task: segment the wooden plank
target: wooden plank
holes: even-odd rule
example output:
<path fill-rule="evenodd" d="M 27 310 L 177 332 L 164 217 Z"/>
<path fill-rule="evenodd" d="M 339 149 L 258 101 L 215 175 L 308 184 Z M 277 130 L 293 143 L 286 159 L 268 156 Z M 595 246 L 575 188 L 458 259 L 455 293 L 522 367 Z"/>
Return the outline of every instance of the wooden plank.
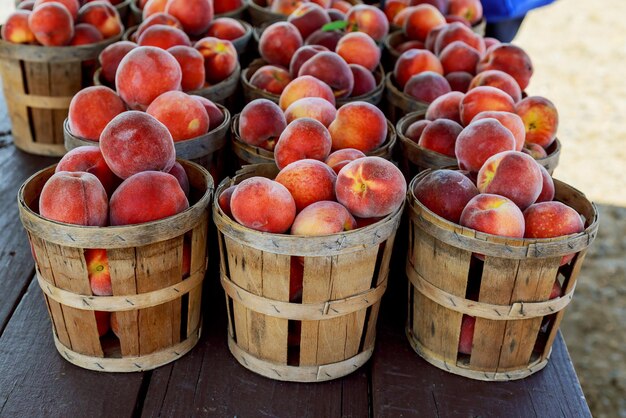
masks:
<path fill-rule="evenodd" d="M 206 270 L 207 262 L 208 217 L 208 212 L 200 224 L 192 230 L 191 243 L 190 268 L 191 274 L 202 270 Z M 188 303 L 189 308 L 188 313 L 186 335 L 189 336 L 198 326 L 200 321 L 202 306 L 201 302 L 202 296 L 202 286 L 200 286 L 189 292 Z M 218 255 L 214 253 L 216 258 Z"/>
<path fill-rule="evenodd" d="M 50 96 L 50 84 L 51 82 L 49 64 L 46 62 L 24 62 L 25 71 L 27 83 L 26 87 L 28 94 L 32 94 L 46 96 Z M 34 142 L 47 144 L 54 143 L 54 134 L 53 111 L 49 109 L 43 109 L 31 108 L 32 124 L 33 130 Z"/>
<path fill-rule="evenodd" d="M 65 63 L 58 63 L 50 64 L 50 76 L 52 81 L 50 84 L 50 92 L 51 96 L 72 96 L 82 88 L 82 65 L 78 62 L 69 62 Z M 56 109 L 52 111 L 53 131 L 53 142 L 59 144 L 64 144 L 63 122 L 68 117 L 68 109 Z"/>
<path fill-rule="evenodd" d="M 2 59 L 0 62 L 0 69 L 2 73 L 2 81 L 4 93 L 9 99 L 5 102 L 3 97 L 0 113 L 6 114 L 8 108 L 8 115 L 11 117 L 9 123 L 13 125 L 9 127 L 15 137 L 19 138 L 24 142 L 29 143 L 33 141 L 33 138 L 29 121 L 29 113 L 27 107 L 13 100 L 12 96 L 16 94 L 23 94 L 27 91 L 22 74 L 22 67 L 19 60 Z"/>
<path fill-rule="evenodd" d="M 137 294 L 136 263 L 136 255 L 134 247 L 129 249 L 111 249 L 107 250 L 107 255 L 113 293 L 115 295 L 128 295 Z M 113 313 L 114 317 L 118 324 L 116 334 L 120 341 L 120 348 L 123 356 L 139 356 L 140 354 L 138 309 L 129 311 L 122 311 Z"/>
<path fill-rule="evenodd" d="M 281 255 L 263 252 L 262 273 L 263 288 L 262 293 L 266 298 L 282 301 L 289 301 L 290 293 L 290 270 L 291 256 Z M 262 358 L 281 364 L 287 364 L 288 332 L 288 320 L 262 315 L 262 320 L 255 324 L 264 326 L 258 330 L 263 332 L 259 335 L 260 341 L 260 354 Z"/>
<path fill-rule="evenodd" d="M 244 250 L 243 246 L 224 235 L 228 260 L 228 269 L 230 273 L 230 280 L 237 285 L 245 289 L 248 289 L 248 278 L 245 269 L 245 264 L 242 263 Z M 248 320 L 247 309 L 236 300 L 233 300 L 233 316 L 236 341 L 239 346 L 246 351 L 249 349 L 248 336 Z"/>

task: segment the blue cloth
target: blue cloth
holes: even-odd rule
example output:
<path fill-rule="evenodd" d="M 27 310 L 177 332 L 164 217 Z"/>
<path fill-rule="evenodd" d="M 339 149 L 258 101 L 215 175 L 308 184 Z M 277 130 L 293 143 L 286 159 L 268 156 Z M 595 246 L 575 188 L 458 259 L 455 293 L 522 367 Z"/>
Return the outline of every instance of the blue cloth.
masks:
<path fill-rule="evenodd" d="M 481 0 L 483 8 L 483 12 L 487 22 L 495 22 L 522 17 L 530 10 L 552 3 L 555 0 Z"/>

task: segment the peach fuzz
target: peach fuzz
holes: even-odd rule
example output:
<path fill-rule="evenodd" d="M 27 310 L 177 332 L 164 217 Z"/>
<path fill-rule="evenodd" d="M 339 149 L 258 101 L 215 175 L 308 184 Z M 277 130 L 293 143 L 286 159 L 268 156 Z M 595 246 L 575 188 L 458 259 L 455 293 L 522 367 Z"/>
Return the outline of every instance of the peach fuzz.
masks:
<path fill-rule="evenodd" d="M 425 71 L 431 71 L 443 75 L 443 68 L 438 58 L 431 52 L 427 50 L 422 50 L 412 49 L 403 53 L 396 62 L 393 72 L 396 84 L 402 90 L 410 78 L 410 77 Z"/>
<path fill-rule="evenodd" d="M 329 166 L 322 162 L 314 159 L 302 159 L 293 162 L 282 168 L 274 180 L 287 188 L 291 194 L 296 205 L 296 211 L 299 212 L 313 203 L 323 201 L 335 200 L 335 190 L 336 174 Z"/>
<path fill-rule="evenodd" d="M 335 120 L 329 125 L 329 131 L 332 138 L 332 149 L 335 150 L 345 148 L 354 148 L 366 153 L 374 150 L 383 144 L 387 136 L 388 130 L 386 117 L 381 110 L 372 104 L 365 102 L 356 101 L 344 105 L 338 109 Z"/>
<path fill-rule="evenodd" d="M 35 36 L 28 25 L 28 20 L 31 13 L 30 11 L 22 10 L 17 10 L 9 15 L 6 21 L 2 26 L 1 35 L 2 39 L 6 41 L 18 44 L 31 44 L 36 42 Z"/>
<path fill-rule="evenodd" d="M 308 76 L 304 75 L 296 78 L 286 86 L 279 98 L 279 106 L 284 111 L 294 102 L 300 99 L 308 97 L 318 97 L 326 100 L 334 106 L 335 106 L 335 97 L 331 88 L 324 82 L 312 76 Z"/>
<path fill-rule="evenodd" d="M 181 67 L 173 56 L 168 52 L 156 47 L 145 46 L 136 48 L 127 53 L 120 62 L 115 77 L 116 91 L 131 109 L 144 110 L 157 97 L 165 92 L 179 89 L 182 78 Z"/>
<path fill-rule="evenodd" d="M 350 70 L 354 79 L 354 86 L 350 95 L 350 97 L 359 97 L 370 93 L 375 90 L 377 85 L 376 80 L 372 72 L 371 72 L 364 67 L 360 65 L 356 64 L 349 64 Z"/>
<path fill-rule="evenodd" d="M 446 46 L 439 55 L 440 60 L 446 75 L 452 72 L 466 72 L 472 74 L 475 72 L 476 65 L 480 59 L 480 55 L 477 50 L 463 42 L 459 41 L 454 41 Z"/>
<path fill-rule="evenodd" d="M 28 26 L 39 43 L 45 46 L 61 46 L 66 45 L 70 42 L 74 35 L 74 25 L 72 17 L 69 11 L 62 4 L 53 2 L 44 4 L 31 12 L 28 17 Z"/>
<path fill-rule="evenodd" d="M 80 23 L 75 25 L 74 30 L 74 36 L 68 45 L 74 46 L 87 45 L 99 42 L 103 40 L 101 33 L 92 25 L 84 23 Z"/>
<path fill-rule="evenodd" d="M 228 17 L 221 17 L 213 20 L 208 29 L 206 35 L 212 37 L 233 41 L 245 35 L 246 29 L 238 20 Z"/>
<path fill-rule="evenodd" d="M 335 50 L 337 46 L 339 41 L 345 34 L 344 32 L 336 30 L 332 31 L 322 31 L 321 29 L 316 31 L 309 35 L 305 41 L 305 45 L 313 46 L 315 45 L 322 46 L 331 51 Z"/>
<path fill-rule="evenodd" d="M 337 175 L 341 169 L 350 162 L 359 158 L 362 158 L 366 156 L 364 153 L 356 149 L 350 148 L 345 148 L 333 152 L 326 158 L 325 162 Z"/>
<path fill-rule="evenodd" d="M 354 218 L 345 207 L 338 203 L 333 201 L 321 201 L 313 203 L 297 215 L 291 228 L 291 235 L 314 236 L 328 235 L 356 229 L 356 222 Z"/>
<path fill-rule="evenodd" d="M 151 46 L 158 47 L 165 50 L 178 45 L 191 46 L 191 42 L 188 36 L 182 30 L 166 25 L 155 24 L 151 26 L 144 31 L 138 39 L 138 46 Z"/>
<path fill-rule="evenodd" d="M 278 233 L 285 233 L 291 226 L 296 216 L 296 205 L 292 196 L 286 187 L 275 181 L 262 177 L 251 177 L 239 183 L 232 195 L 230 203 L 233 216 L 237 222 L 246 227 L 263 232 Z"/>
<path fill-rule="evenodd" d="M 542 159 L 547 157 L 547 153 L 545 149 L 540 145 L 532 143 L 526 142 L 525 142 L 523 147 L 521 151 L 528 154 L 536 160 Z"/>
<path fill-rule="evenodd" d="M 337 110 L 331 103 L 324 99 L 316 97 L 305 97 L 292 103 L 284 112 L 286 120 L 288 124 L 299 118 L 303 118 L 305 117 L 314 119 L 320 122 L 327 128 L 335 119 Z"/>
<path fill-rule="evenodd" d="M 413 7 L 411 12 L 408 14 L 403 26 L 403 32 L 408 38 L 414 40 L 425 41 L 429 32 L 433 29 L 446 23 L 445 17 L 443 15 L 437 8 L 430 4 L 423 3 Z"/>
<path fill-rule="evenodd" d="M 448 22 L 438 26 L 432 29 L 431 30 L 428 34 L 424 42 L 423 41 L 424 47 L 424 49 L 426 49 L 432 52 L 435 52 L 435 45 L 437 37 L 442 30 L 448 26 Z"/>
<path fill-rule="evenodd" d="M 191 35 L 200 36 L 206 32 L 214 16 L 213 1 L 209 0 L 168 0 L 164 12 L 177 18 L 182 25 L 185 32 Z"/>
<path fill-rule="evenodd" d="M 106 1 L 95 1 L 86 4 L 80 8 L 78 16 L 77 23 L 87 23 L 91 24 L 97 28 L 105 39 L 120 35 L 124 29 L 121 19 L 115 7 Z"/>
<path fill-rule="evenodd" d="M 99 337 L 101 337 L 108 333 L 111 328 L 111 318 L 113 317 L 112 312 L 100 311 L 94 311 L 95 318 Z"/>
<path fill-rule="evenodd" d="M 290 61 L 289 67 L 289 71 L 292 77 L 297 77 L 299 71 L 301 66 L 310 58 L 316 54 L 325 51 L 330 51 L 326 47 L 319 45 L 304 45 L 296 50 L 292 57 Z"/>
<path fill-rule="evenodd" d="M 147 0 L 142 10 L 142 20 L 147 20 L 151 16 L 157 13 L 164 13 L 165 11 L 166 4 L 169 0 Z"/>
<path fill-rule="evenodd" d="M 439 169 L 431 172 L 422 178 L 415 186 L 413 192 L 415 196 L 424 206 L 437 215 L 451 222 L 458 224 L 462 213 L 468 202 L 480 193 L 472 181 L 460 172 L 446 169 Z"/>
<path fill-rule="evenodd" d="M 505 72 L 498 70 L 485 70 L 485 71 L 478 73 L 472 80 L 469 86 L 470 89 L 480 86 L 490 86 L 498 88 L 510 95 L 514 102 L 519 102 L 522 96 L 522 92 L 514 78 Z"/>
<path fill-rule="evenodd" d="M 84 256 L 87 268 L 91 291 L 94 295 L 101 296 L 109 296 L 113 295 L 107 253 L 105 249 L 84 249 Z"/>
<path fill-rule="evenodd" d="M 73 97 L 70 103 L 68 114 L 68 123 L 71 133 L 76 136 L 94 141 L 98 141 L 102 131 L 109 122 L 116 116 L 126 110 L 126 106 L 119 96 L 110 88 L 103 86 L 92 86 L 81 90 Z"/>
<path fill-rule="evenodd" d="M 280 14 L 287 16 L 297 9 L 300 5 L 309 1 L 307 0 L 268 0 L 270 11 L 275 13 Z"/>
<path fill-rule="evenodd" d="M 429 149 L 452 158 L 455 158 L 455 145 L 457 137 L 463 129 L 461 125 L 451 120 L 445 119 L 437 119 L 426 126 L 420 136 L 418 144 L 424 148 Z"/>
<path fill-rule="evenodd" d="M 98 146 L 81 146 L 71 150 L 63 156 L 55 168 L 55 172 L 63 171 L 70 172 L 86 172 L 96 176 L 104 188 L 108 196 L 110 197 L 122 180 L 113 173 L 106 163 Z"/>
<path fill-rule="evenodd" d="M 352 215 L 361 218 L 367 218 L 387 216 L 400 208 L 405 198 L 407 186 L 403 174 L 394 164 L 382 158 L 370 156 L 354 160 L 342 168 L 337 177 L 335 190 L 338 202 L 345 206 Z"/>
<path fill-rule="evenodd" d="M 36 0 L 33 6 L 33 10 L 38 7 L 46 3 L 55 2 L 61 4 L 66 7 L 66 8 L 70 13 L 74 22 L 77 19 L 80 6 L 79 0 Z"/>
<path fill-rule="evenodd" d="M 301 34 L 302 39 L 306 39 L 313 32 L 321 28 L 326 24 L 330 22 L 330 18 L 325 10 L 320 6 L 314 3 L 302 3 L 288 16 L 287 21 L 295 26 Z"/>
<path fill-rule="evenodd" d="M 274 150 L 274 155 L 277 166 L 280 170 L 295 161 L 305 159 L 313 159 L 323 161 L 327 158 L 330 153 L 332 142 L 330 134 L 327 128 L 318 121 L 311 118 L 299 118 L 290 123 L 281 134 Z"/>
<path fill-rule="evenodd" d="M 380 62 L 381 55 L 381 51 L 372 38 L 361 32 L 353 32 L 347 34 L 340 39 L 336 47 L 335 52 L 345 60 L 349 64 L 358 64 L 366 68 L 370 71 L 374 71 Z"/>
<path fill-rule="evenodd" d="M 531 96 L 521 100 L 516 106 L 515 111 L 521 118 L 524 124 L 526 133 L 526 142 L 540 145 L 545 149 L 551 145 L 555 140 L 559 121 L 558 112 L 554 104 L 549 100 L 540 96 Z"/>
<path fill-rule="evenodd" d="M 112 226 L 121 225 L 139 224 L 158 220 L 181 213 L 189 207 L 188 201 L 177 179 L 172 175 L 165 172 L 155 171 L 143 171 L 135 174 L 126 179 L 117 189 L 111 197 L 110 202 L 110 222 Z"/>
<path fill-rule="evenodd" d="M 167 127 L 174 141 L 179 141 L 194 138 L 206 134 L 209 129 L 209 117 L 203 105 L 185 93 L 177 91 L 171 91 L 162 94 L 154 100 L 146 110 L 146 113 L 154 117 Z"/>
<path fill-rule="evenodd" d="M 338 98 L 348 97 L 352 91 L 354 84 L 354 77 L 348 65 L 344 59 L 336 53 L 328 51 L 316 54 L 305 62 L 300 68 L 297 76 L 302 76 L 307 75 L 312 76 L 326 83 L 333 90 L 333 94 Z"/>
<path fill-rule="evenodd" d="M 446 81 L 447 79 L 453 92 L 456 91 L 464 93 L 468 91 L 471 82 L 473 78 L 473 75 L 467 72 L 452 72 L 445 75 Z"/>
<path fill-rule="evenodd" d="M 511 131 L 515 139 L 515 151 L 521 151 L 525 142 L 525 131 L 524 124 L 521 118 L 514 113 L 499 111 L 483 111 L 476 115 L 472 120 L 472 122 L 487 118 L 497 119 L 502 125 Z"/>
<path fill-rule="evenodd" d="M 287 125 L 285 117 L 282 110 L 273 102 L 266 99 L 257 99 L 248 103 L 243 109 L 240 114 L 238 131 L 241 141 L 254 146 L 258 146 L 268 150 L 273 150 L 279 137 L 285 129 Z"/>
<path fill-rule="evenodd" d="M 205 63 L 205 73 L 206 81 L 214 84 L 222 81 L 229 77 L 236 70 L 238 63 L 238 55 L 236 49 L 230 41 L 211 37 L 205 37 L 195 43 L 194 47 L 203 55 Z"/>
<path fill-rule="evenodd" d="M 189 180 L 185 170 L 179 162 L 175 162 L 171 170 L 167 173 L 174 176 L 177 180 L 179 184 L 185 195 L 188 197 L 190 188 Z"/>
<path fill-rule="evenodd" d="M 440 74 L 430 71 L 425 71 L 410 77 L 404 88 L 404 93 L 419 101 L 427 103 L 432 103 L 436 98 L 452 91 L 447 80 Z"/>
<path fill-rule="evenodd" d="M 331 21 L 331 22 L 338 21 L 344 21 L 346 17 L 345 13 L 341 12 L 340 10 L 334 9 L 330 8 L 332 9 L 327 9 L 327 12 Z"/>
<path fill-rule="evenodd" d="M 510 96 L 501 90 L 494 87 L 486 86 L 482 86 L 471 89 L 467 92 L 461 102 L 459 107 L 462 125 L 468 125 L 477 114 L 484 111 L 502 111 L 515 113 L 515 104 Z"/>
<path fill-rule="evenodd" d="M 236 190 L 237 185 L 232 185 L 222 191 L 218 198 L 218 204 L 223 212 L 228 216 L 232 218 L 232 213 L 230 204 L 233 192 Z"/>
<path fill-rule="evenodd" d="M 46 182 L 41 192 L 39 200 L 39 212 L 42 217 L 56 221 L 71 224 L 89 226 L 106 226 L 108 215 L 108 199 L 105 189 L 95 175 L 85 172 L 75 172 L 59 171 L 52 175 Z"/>
<path fill-rule="evenodd" d="M 419 120 L 414 122 L 410 125 L 408 127 L 404 133 L 404 137 L 405 136 L 416 143 L 418 143 L 422 133 L 426 127 L 432 123 L 432 120 L 423 120 Z"/>
<path fill-rule="evenodd" d="M 137 39 L 139 39 L 145 30 L 152 26 L 157 24 L 170 26 L 182 30 L 183 28 L 179 21 L 174 17 L 170 15 L 163 12 L 159 12 L 150 16 L 145 20 L 139 24 L 136 31 L 133 35 Z"/>
<path fill-rule="evenodd" d="M 166 50 L 176 59 L 181 68 L 181 73 L 182 77 L 181 82 L 181 87 L 183 91 L 189 91 L 201 89 L 204 85 L 205 81 L 205 76 L 204 57 L 200 52 L 191 46 L 181 45 L 177 45 Z"/>
<path fill-rule="evenodd" d="M 103 49 L 98 58 L 101 68 L 101 77 L 108 83 L 113 86 L 115 83 L 115 76 L 119 65 L 124 56 L 137 47 L 136 43 L 128 41 L 120 41 L 112 44 Z"/>
<path fill-rule="evenodd" d="M 471 199 L 461 213 L 460 221 L 460 225 L 465 226 L 484 233 L 501 236 L 519 238 L 524 236 L 525 223 L 523 214 L 517 205 L 508 198 L 495 194 L 481 193 Z"/>
<path fill-rule="evenodd" d="M 461 118 L 459 109 L 461 101 L 462 101 L 465 95 L 460 92 L 450 92 L 438 97 L 428 106 L 425 117 L 428 120 L 435 120 L 441 118 L 449 119 L 461 124 Z"/>
<path fill-rule="evenodd" d="M 526 154 L 516 151 L 506 151 L 494 155 L 487 159 L 479 171 L 477 178 L 477 187 L 481 193 L 497 194 L 508 198 L 523 210 L 535 202 L 542 190 L 543 180 L 539 166 L 533 158 Z"/>
<path fill-rule="evenodd" d="M 451 15 L 459 16 L 467 20 L 470 24 L 474 24 L 481 20 L 483 16 L 483 8 L 480 0 L 449 0 L 448 11 Z"/>
<path fill-rule="evenodd" d="M 462 42 L 475 49 L 481 56 L 485 51 L 484 41 L 480 36 L 476 34 L 467 26 L 462 23 L 455 22 L 447 25 L 439 31 L 433 45 L 433 52 L 438 55 L 441 54 L 445 47 L 456 41 Z"/>
<path fill-rule="evenodd" d="M 154 117 L 143 112 L 135 111 L 129 111 L 116 116 L 103 130 L 100 140 L 100 148 L 107 164 L 118 177 L 125 179 L 139 172 L 150 170 L 168 172 L 175 163 L 175 154 L 174 143 L 171 135 L 166 127 Z"/>
<path fill-rule="evenodd" d="M 267 27 L 262 33 L 259 42 L 259 52 L 262 58 L 269 63 L 287 68 L 296 50 L 303 45 L 303 40 L 301 35 L 297 28 L 292 24 L 288 22 L 276 22 Z"/>
<path fill-rule="evenodd" d="M 259 68 L 249 79 L 250 84 L 258 88 L 273 94 L 280 95 L 284 89 L 292 80 L 291 76 L 288 71 L 281 67 L 273 65 L 266 65 Z"/>
<path fill-rule="evenodd" d="M 346 20 L 348 24 L 346 28 L 346 32 L 352 32 L 357 31 L 366 33 L 376 41 L 381 41 L 388 34 L 389 28 L 389 24 L 385 15 L 381 10 L 373 6 L 360 4 L 352 7 L 347 11 Z"/>
<path fill-rule="evenodd" d="M 476 69 L 477 73 L 487 70 L 500 70 L 511 75 L 517 82 L 522 92 L 526 89 L 533 73 L 533 66 L 530 58 L 524 50 L 516 45 L 504 43 L 492 46 L 485 53 L 481 60 L 478 64 Z"/>
<path fill-rule="evenodd" d="M 534 203 L 538 203 L 548 201 L 553 201 L 555 194 L 555 187 L 554 182 L 552 177 L 545 167 L 544 167 L 539 164 L 538 165 L 542 175 L 542 187 L 541 192 Z"/>
<path fill-rule="evenodd" d="M 515 140 L 510 131 L 497 120 L 492 118 L 488 118 L 474 122 L 464 128 L 458 136 L 455 146 L 455 154 L 461 169 L 473 172 L 478 172 L 489 157 L 498 153 L 505 151 L 513 151 L 515 148 Z"/>
<path fill-rule="evenodd" d="M 225 116 L 217 105 L 210 100 L 204 97 L 193 95 L 191 95 L 192 98 L 202 104 L 209 117 L 209 131 L 210 131 L 220 126 L 225 120 Z"/>
<path fill-rule="evenodd" d="M 219 1 L 214 1 L 214 13 L 217 15 L 236 10 L 244 6 L 245 3 L 244 0 L 223 0 Z"/>

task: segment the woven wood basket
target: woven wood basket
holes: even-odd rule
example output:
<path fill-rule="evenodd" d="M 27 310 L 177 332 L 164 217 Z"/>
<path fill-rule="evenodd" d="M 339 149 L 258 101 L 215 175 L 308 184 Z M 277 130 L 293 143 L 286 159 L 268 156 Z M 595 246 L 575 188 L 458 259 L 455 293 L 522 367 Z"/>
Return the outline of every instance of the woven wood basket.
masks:
<path fill-rule="evenodd" d="M 485 18 L 483 17 L 480 21 L 471 26 L 472 31 L 478 35 L 479 35 L 484 38 L 486 30 L 486 25 L 487 23 Z M 402 27 L 394 24 L 390 24 L 389 31 L 390 33 L 400 31 L 404 30 L 403 29 Z"/>
<path fill-rule="evenodd" d="M 228 17 L 240 20 L 247 20 L 247 14 L 248 6 L 249 5 L 244 2 L 243 6 L 237 9 L 232 11 L 219 14 L 215 14 L 214 18 L 227 17 Z"/>
<path fill-rule="evenodd" d="M 396 48 L 400 44 L 408 40 L 403 33 L 401 29 L 389 33 L 383 40 L 383 48 L 382 61 L 387 72 L 392 72 L 395 66 L 397 60 L 401 54 Z"/>
<path fill-rule="evenodd" d="M 213 217 L 219 233 L 221 282 L 227 297 L 229 347 L 231 352 L 244 367 L 271 379 L 302 382 L 318 382 L 342 377 L 356 370 L 371 357 L 375 343 L 376 324 L 381 298 L 386 289 L 390 258 L 402 208 L 378 222 L 367 227 L 343 233 L 319 237 L 308 237 L 263 233 L 246 228 L 231 219 L 214 202 Z M 272 164 L 245 166 L 233 179 L 224 181 L 217 190 L 216 195 L 229 186 L 252 176 L 274 178 L 279 170 Z M 290 299 L 291 265 L 294 260 L 303 264 L 301 300 Z"/>
<path fill-rule="evenodd" d="M 74 94 L 83 88 L 92 85 L 93 62 L 105 47 L 121 38 L 121 35 L 94 44 L 78 46 L 50 47 L 16 44 L 0 40 L 0 72 L 3 82 L 3 89 L 12 125 L 12 132 L 16 146 L 26 152 L 39 155 L 60 156 L 66 152 L 63 143 L 63 121 L 67 116 L 70 102 Z"/>
<path fill-rule="evenodd" d="M 390 121 L 391 121 L 395 124 L 404 116 L 409 113 L 416 112 L 425 112 L 429 105 L 429 103 L 420 101 L 406 94 L 397 87 L 393 73 L 391 72 L 386 74 L 385 83 L 385 95 L 387 106 L 387 110 L 386 114 Z"/>
<path fill-rule="evenodd" d="M 20 217 L 29 237 L 36 263 L 36 275 L 44 295 L 52 323 L 55 345 L 62 357 L 75 365 L 96 371 L 127 372 L 153 369 L 177 359 L 193 348 L 199 339 L 201 328 L 201 304 L 202 286 L 207 264 L 207 230 L 213 183 L 209 173 L 197 164 L 179 160 L 187 172 L 191 188 L 189 210 L 162 220 L 142 224 L 113 227 L 88 227 L 65 224 L 45 219 L 37 213 L 39 196 L 46 181 L 54 172 L 55 166 L 39 171 L 24 183 L 17 194 Z M 114 296 L 94 296 L 91 291 L 84 252 L 88 248 L 106 248 Z M 100 339 L 94 311 L 114 312 L 118 324 L 116 338 L 111 332 Z M 190 249 L 190 276 L 183 278 L 183 248 L 187 244 Z"/>
<path fill-rule="evenodd" d="M 420 172 L 426 169 L 434 169 L 448 167 L 453 167 L 458 165 L 456 158 L 452 158 L 434 151 L 422 147 L 404 135 L 410 125 L 415 122 L 424 119 L 425 115 L 425 111 L 418 111 L 406 115 L 400 119 L 396 125 L 396 130 L 401 152 L 400 167 L 407 178 L 411 179 Z M 548 157 L 536 160 L 540 164 L 552 175 L 559 162 L 561 146 L 560 142 L 558 138 L 547 148 Z"/>
<path fill-rule="evenodd" d="M 449 222 L 431 212 L 416 199 L 412 192 L 416 183 L 431 170 L 426 170 L 410 183 L 407 203 L 410 220 L 408 253 L 406 271 L 409 281 L 407 336 L 415 351 L 428 362 L 444 370 L 473 379 L 492 381 L 502 381 L 520 379 L 539 371 L 547 364 L 553 342 L 566 307 L 572 299 L 575 286 L 587 249 L 596 237 L 598 226 L 598 213 L 594 204 L 588 201 L 581 192 L 555 179 L 556 199 L 576 209 L 585 219 L 585 229 L 582 233 L 551 239 L 514 239 L 485 234 Z M 458 350 L 463 315 L 476 317 L 471 355 L 460 354 Z M 556 279 L 562 287 L 562 296 L 548 300 Z M 559 267 L 562 256 L 576 253 L 571 262 Z M 475 257 L 473 253 L 485 254 L 484 262 Z M 478 295 L 477 301 L 468 299 L 471 294 Z"/>

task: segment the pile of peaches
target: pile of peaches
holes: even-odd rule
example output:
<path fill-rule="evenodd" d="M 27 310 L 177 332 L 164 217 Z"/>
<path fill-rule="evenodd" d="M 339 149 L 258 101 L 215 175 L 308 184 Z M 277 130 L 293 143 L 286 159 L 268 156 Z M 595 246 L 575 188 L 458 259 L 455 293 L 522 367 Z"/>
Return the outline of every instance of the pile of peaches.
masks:
<path fill-rule="evenodd" d="M 483 17 L 483 9 L 480 0 L 386 0 L 384 8 L 384 12 L 390 24 L 400 27 L 411 40 L 418 40 L 425 37 L 421 25 L 414 23 L 421 21 L 420 14 L 425 10 L 429 10 L 428 17 L 432 27 L 445 23 L 459 22 L 469 26 L 479 23 Z M 415 10 L 421 11 L 415 15 Z M 435 13 L 432 9 L 434 9 L 440 13 Z"/>
<path fill-rule="evenodd" d="M 11 14 L 2 28 L 2 39 L 8 42 L 19 44 L 31 44 L 47 46 L 74 46 L 92 44 L 122 34 L 124 27 L 117 11 L 113 5 L 118 2 L 105 0 L 91 1 L 65 0 L 28 0 L 20 2 L 16 11 Z"/>
<path fill-rule="evenodd" d="M 169 0 L 137 0 L 136 3 L 137 7 L 142 11 L 143 19 L 155 13 L 164 11 Z M 211 1 L 213 8 L 213 14 L 222 14 L 234 11 L 244 6 L 244 0 L 215 0 Z M 185 1 L 191 6 L 193 6 L 194 1 Z"/>

